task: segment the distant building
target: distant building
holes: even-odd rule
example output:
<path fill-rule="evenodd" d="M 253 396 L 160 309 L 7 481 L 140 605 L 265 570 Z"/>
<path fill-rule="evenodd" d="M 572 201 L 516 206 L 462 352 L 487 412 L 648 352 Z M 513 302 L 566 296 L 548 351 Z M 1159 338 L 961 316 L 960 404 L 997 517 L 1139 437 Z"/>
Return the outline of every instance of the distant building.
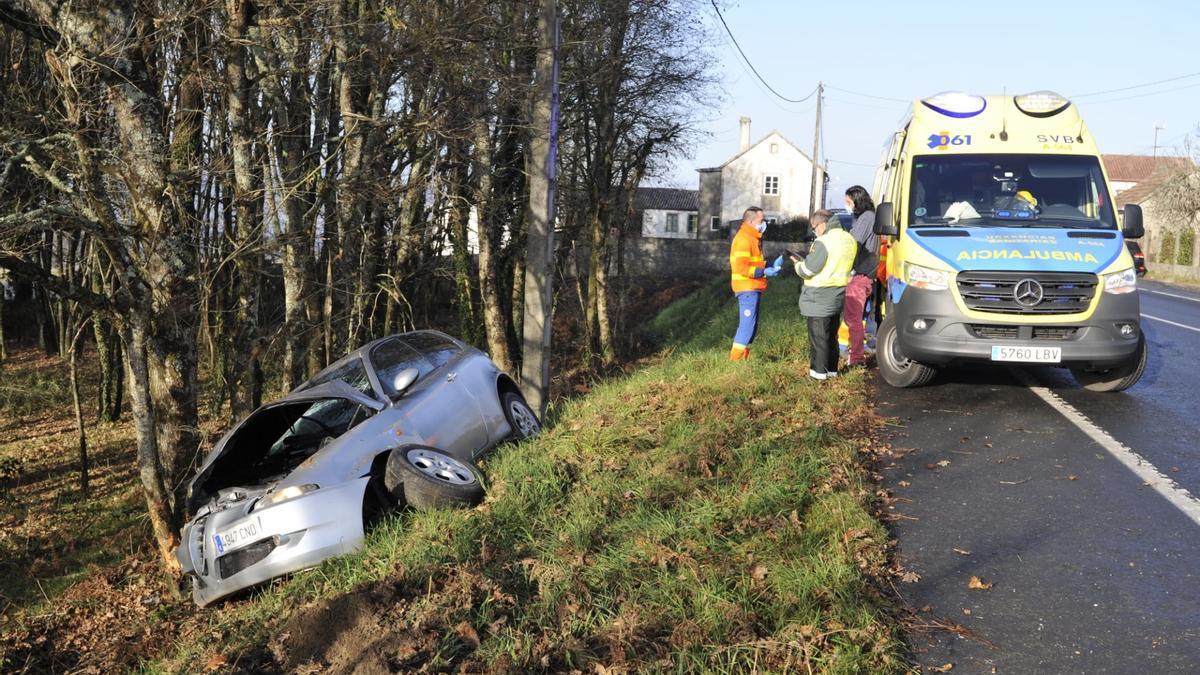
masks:
<path fill-rule="evenodd" d="M 1172 173 L 1178 170 L 1185 170 L 1192 165 L 1188 159 L 1180 157 L 1159 157 L 1140 155 L 1102 155 L 1112 191 L 1117 194 L 1133 188 L 1158 173 Z"/>
<path fill-rule="evenodd" d="M 1136 204 L 1142 206 L 1145 235 L 1139 244 L 1151 262 L 1159 262 L 1164 235 L 1174 235 L 1185 224 L 1169 222 L 1157 203 L 1156 193 L 1162 185 L 1180 173 L 1196 168 L 1187 158 L 1158 158 L 1124 155 L 1104 155 L 1104 162 L 1114 188 L 1117 209 L 1121 209 L 1127 204 Z M 1127 188 L 1117 189 L 1125 185 L 1131 185 Z"/>
<path fill-rule="evenodd" d="M 699 238 L 726 238 L 730 224 L 739 222 L 745 208 L 756 205 L 761 207 L 768 222 L 785 222 L 810 215 L 813 172 L 817 173 L 816 204 L 823 204 L 827 173 L 826 168 L 818 166 L 801 150 L 777 131 L 773 130 L 755 143 L 751 143 L 751 119 L 743 116 L 740 121 L 740 139 L 738 152 L 721 166 L 699 169 Z"/>
<path fill-rule="evenodd" d="M 696 190 L 639 187 L 635 199 L 635 217 L 640 217 L 641 236 L 652 238 L 677 238 L 696 239 L 699 220 L 698 205 L 698 194 Z"/>

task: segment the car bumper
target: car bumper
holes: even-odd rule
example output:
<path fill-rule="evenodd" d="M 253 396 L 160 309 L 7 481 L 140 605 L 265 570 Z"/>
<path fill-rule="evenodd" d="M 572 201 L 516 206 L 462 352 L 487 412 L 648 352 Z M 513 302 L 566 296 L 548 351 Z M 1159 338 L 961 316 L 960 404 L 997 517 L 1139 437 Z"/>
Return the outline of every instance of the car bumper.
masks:
<path fill-rule="evenodd" d="M 362 507 L 368 479 L 364 477 L 307 494 L 274 506 L 251 510 L 254 500 L 248 499 L 222 511 L 199 516 L 184 528 L 181 543 L 176 553 L 184 573 L 193 578 L 193 598 L 198 605 L 204 606 L 231 594 L 283 575 L 312 567 L 329 558 L 351 552 L 359 548 L 363 540 Z M 254 534 L 243 541 L 219 551 L 215 535 L 237 529 Z"/>
<path fill-rule="evenodd" d="M 896 315 L 899 345 L 906 357 L 928 365 L 941 366 L 962 362 L 991 361 L 992 346 L 1039 347 L 1061 347 L 1061 365 L 1091 368 L 1109 368 L 1125 361 L 1136 353 L 1140 330 L 1138 293 L 1104 294 L 1094 312 L 1087 320 L 1042 324 L 1022 323 L 1021 316 L 999 314 L 983 319 L 967 318 L 959 309 L 950 291 L 929 291 L 910 287 L 905 291 L 902 302 L 890 308 Z M 1133 334 L 1123 336 L 1119 329 L 1122 324 L 1133 325 Z M 918 319 L 924 319 L 927 327 L 918 331 L 912 324 Z"/>

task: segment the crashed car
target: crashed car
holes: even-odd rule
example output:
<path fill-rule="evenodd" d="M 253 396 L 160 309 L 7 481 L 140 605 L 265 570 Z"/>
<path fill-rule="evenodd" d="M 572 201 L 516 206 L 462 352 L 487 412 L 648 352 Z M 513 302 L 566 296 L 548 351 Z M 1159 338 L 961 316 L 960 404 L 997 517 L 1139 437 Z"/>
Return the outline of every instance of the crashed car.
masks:
<path fill-rule="evenodd" d="M 229 431 L 213 448 L 189 486 L 187 508 L 190 520 L 182 531 L 177 556 L 185 575 L 192 577 L 194 601 L 201 606 L 283 575 L 310 568 L 328 558 L 351 552 L 362 544 L 365 526 L 378 514 L 405 501 L 418 507 L 473 503 L 483 496 L 474 459 L 506 440 L 527 438 L 540 432 L 540 423 L 512 379 L 482 353 L 440 332 L 418 331 L 377 339 L 339 360 L 279 400 L 262 406 Z"/>

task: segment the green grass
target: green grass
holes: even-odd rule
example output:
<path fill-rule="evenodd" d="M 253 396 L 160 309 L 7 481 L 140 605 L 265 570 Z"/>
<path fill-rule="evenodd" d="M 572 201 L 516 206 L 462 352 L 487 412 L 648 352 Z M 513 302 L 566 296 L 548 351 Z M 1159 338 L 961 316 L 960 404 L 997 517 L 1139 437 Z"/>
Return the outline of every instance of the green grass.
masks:
<path fill-rule="evenodd" d="M 860 454 L 869 442 L 854 417 L 865 413 L 869 387 L 860 374 L 820 385 L 807 380 L 805 329 L 795 307 L 796 283 L 783 280 L 764 297 L 763 322 L 751 362 L 729 363 L 727 353 L 737 314 L 722 281 L 665 310 L 654 324 L 675 348 L 662 362 L 593 388 L 591 394 L 564 407 L 555 427 L 533 441 L 502 448 L 485 461 L 489 487 L 486 503 L 474 510 L 396 514 L 371 534 L 364 550 L 268 588 L 252 601 L 206 612 L 196 630 L 177 640 L 171 658 L 144 666 L 147 672 L 192 670 L 210 653 L 230 654 L 229 663 L 270 665 L 265 647 L 308 602 L 366 589 L 388 588 L 387 621 L 398 631 L 419 631 L 429 636 L 404 667 L 471 671 L 594 671 L 598 665 L 642 672 L 898 672 L 904 670 L 897 631 L 868 576 L 884 568 L 886 532 L 868 511 L 871 492 Z M 328 626 L 329 639 L 339 639 L 340 626 Z"/>

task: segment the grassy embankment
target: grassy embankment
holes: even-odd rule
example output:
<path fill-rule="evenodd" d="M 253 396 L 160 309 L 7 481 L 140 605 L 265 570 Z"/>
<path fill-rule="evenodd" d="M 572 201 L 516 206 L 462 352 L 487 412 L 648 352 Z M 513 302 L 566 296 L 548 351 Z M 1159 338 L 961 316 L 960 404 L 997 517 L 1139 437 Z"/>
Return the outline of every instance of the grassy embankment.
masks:
<path fill-rule="evenodd" d="M 372 534 L 364 551 L 273 586 L 249 600 L 218 606 L 174 638 L 174 655 L 145 669 L 191 671 L 199 665 L 276 669 L 313 666 L 338 670 L 373 663 L 386 669 L 445 671 L 711 671 L 886 672 L 903 670 L 898 634 L 868 576 L 884 572 L 886 532 L 870 513 L 871 490 L 862 454 L 871 444 L 858 421 L 868 412 L 869 385 L 860 373 L 821 385 L 807 379 L 806 336 L 795 306 L 796 280 L 778 281 L 765 299 L 765 317 L 750 363 L 729 363 L 726 353 L 736 314 L 722 283 L 673 304 L 655 320 L 672 345 L 655 364 L 597 387 L 559 412 L 555 426 L 534 441 L 502 448 L 485 462 L 489 497 L 475 510 L 398 514 Z"/>

